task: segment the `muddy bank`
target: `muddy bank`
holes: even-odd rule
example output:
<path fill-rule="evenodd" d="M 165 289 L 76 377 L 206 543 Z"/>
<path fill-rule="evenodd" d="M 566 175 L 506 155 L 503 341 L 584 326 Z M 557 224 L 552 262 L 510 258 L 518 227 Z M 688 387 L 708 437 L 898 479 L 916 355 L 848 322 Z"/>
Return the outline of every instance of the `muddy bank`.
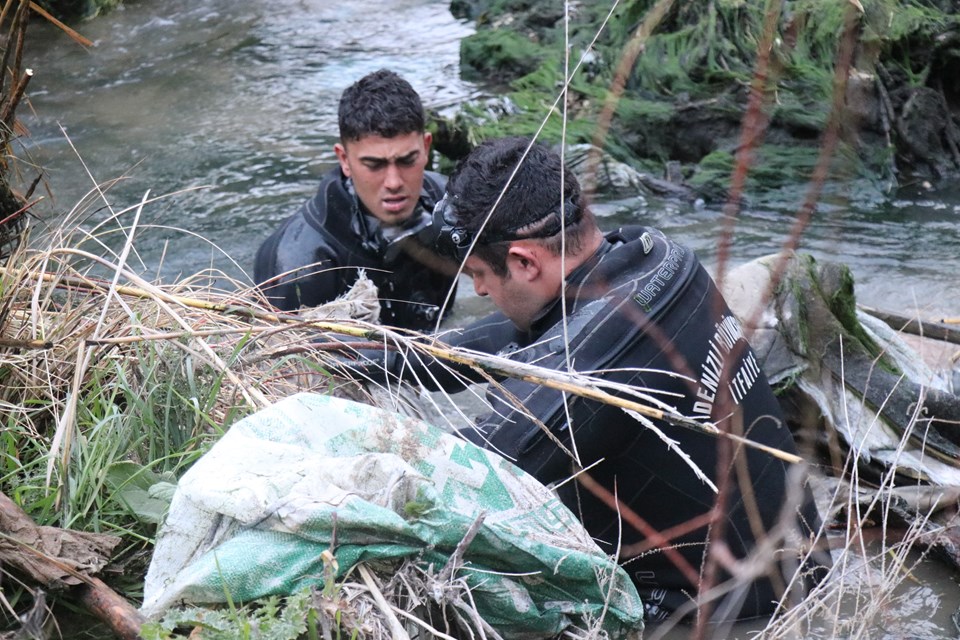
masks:
<path fill-rule="evenodd" d="M 720 201 L 728 196 L 731 174 L 739 161 L 746 173 L 747 194 L 811 180 L 824 147 L 834 159 L 819 168 L 830 180 L 864 182 L 881 194 L 906 184 L 943 181 L 960 173 L 960 85 L 960 13 L 955 3 L 945 2 L 774 3 L 766 14 L 763 3 L 654 3 L 649 0 L 622 2 L 608 18 L 611 3 L 588 0 L 575 4 L 567 22 L 561 4 L 544 0 L 452 0 L 452 14 L 476 21 L 477 32 L 461 42 L 462 77 L 487 83 L 502 97 L 469 104 L 439 125 L 438 148 L 453 158 L 463 153 L 476 140 L 492 136 L 535 133 L 549 112 L 542 137 L 556 143 L 564 132 L 563 105 L 556 101 L 563 83 L 565 30 L 569 32 L 570 69 L 581 63 L 570 84 L 565 129 L 568 144 L 595 142 L 612 156 L 658 178 L 666 178 L 687 188 L 691 196 Z"/>

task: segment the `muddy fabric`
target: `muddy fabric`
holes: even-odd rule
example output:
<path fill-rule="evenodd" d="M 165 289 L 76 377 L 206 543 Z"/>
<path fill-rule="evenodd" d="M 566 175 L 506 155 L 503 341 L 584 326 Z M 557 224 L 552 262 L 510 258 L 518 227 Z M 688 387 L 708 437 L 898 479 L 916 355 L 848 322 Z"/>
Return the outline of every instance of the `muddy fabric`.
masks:
<path fill-rule="evenodd" d="M 239 422 L 183 476 L 158 539 L 145 585 L 143 612 L 154 616 L 175 602 L 214 603 L 230 597 L 243 601 L 274 594 L 286 594 L 323 582 L 322 552 L 333 550 L 342 576 L 360 561 L 390 567 L 407 558 L 440 571 L 478 519 L 483 519 L 456 573 L 467 581 L 480 616 L 506 638 L 555 636 L 572 625 L 584 626 L 604 615 L 604 627 L 615 638 L 642 627 L 642 604 L 629 578 L 596 544 L 554 494 L 504 459 L 424 423 L 365 405 L 321 395 L 299 393 Z"/>

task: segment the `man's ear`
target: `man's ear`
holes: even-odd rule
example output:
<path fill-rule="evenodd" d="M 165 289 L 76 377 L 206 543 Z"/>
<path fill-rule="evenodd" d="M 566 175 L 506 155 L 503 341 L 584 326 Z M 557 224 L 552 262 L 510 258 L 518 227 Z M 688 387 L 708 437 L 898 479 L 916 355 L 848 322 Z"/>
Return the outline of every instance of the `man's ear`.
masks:
<path fill-rule="evenodd" d="M 515 243 L 509 247 L 506 260 L 508 268 L 513 278 L 528 282 L 534 281 L 540 277 L 543 265 L 539 253 L 528 245 Z"/>
<path fill-rule="evenodd" d="M 340 164 L 341 170 L 346 177 L 351 177 L 351 173 L 346 150 L 344 146 L 340 143 L 336 143 L 334 146 L 334 150 Z"/>

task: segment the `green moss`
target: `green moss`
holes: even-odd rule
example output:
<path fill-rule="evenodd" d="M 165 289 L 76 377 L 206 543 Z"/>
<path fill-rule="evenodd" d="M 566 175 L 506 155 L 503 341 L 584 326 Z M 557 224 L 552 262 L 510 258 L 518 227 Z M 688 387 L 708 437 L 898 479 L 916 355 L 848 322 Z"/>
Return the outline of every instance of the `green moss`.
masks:
<path fill-rule="evenodd" d="M 760 40 L 764 11 L 762 3 L 726 2 L 709 3 L 698 8 L 687 7 L 681 10 L 655 34 L 649 39 L 635 69 L 634 78 L 638 87 L 661 94 L 676 95 L 681 93 L 688 94 L 694 99 L 707 98 L 734 83 L 748 83 L 753 73 L 757 47 Z"/>
<path fill-rule="evenodd" d="M 815 279 L 816 259 L 810 254 L 800 254 L 797 272 L 791 275 L 787 281 L 792 289 L 790 298 L 796 305 L 795 311 L 797 318 L 797 335 L 793 337 L 798 341 L 799 352 L 809 357 L 816 355 L 810 353 L 812 343 L 809 328 L 811 324 L 809 309 L 803 302 L 809 299 L 810 280 Z M 804 277 L 799 276 L 801 269 Z"/>
<path fill-rule="evenodd" d="M 747 193 L 764 193 L 790 186 L 809 182 L 820 157 L 821 150 L 816 141 L 808 145 L 796 144 L 790 145 L 766 144 L 757 149 L 749 165 L 746 186 Z M 729 187 L 736 160 L 734 154 L 726 150 L 719 150 L 709 154 L 702 159 L 688 182 L 692 186 L 708 194 L 724 193 Z M 832 179 L 850 181 L 870 174 L 853 147 L 840 143 L 831 161 L 829 172 Z"/>
<path fill-rule="evenodd" d="M 556 99 L 562 89 L 562 71 L 555 60 L 548 59 L 533 71 L 514 81 L 508 97 L 496 104 L 489 102 L 464 104 L 452 121 L 445 121 L 444 126 L 449 130 L 453 130 L 456 138 L 471 147 L 486 139 L 514 135 L 529 136 L 540 130 L 540 140 L 551 143 L 559 143 L 565 137 L 568 144 L 592 141 L 596 131 L 596 118 L 583 117 L 582 112 L 603 99 L 606 91 L 578 86 L 571 87 L 571 102 L 575 103 L 567 112 L 565 126 L 562 105 Z"/>
<path fill-rule="evenodd" d="M 510 78 L 526 74 L 534 71 L 545 54 L 543 49 L 524 36 L 508 30 L 485 30 L 461 40 L 461 70 L 473 72 L 476 76 L 489 80 L 491 75 L 502 78 Z M 470 73 L 464 74 L 469 77 Z"/>
<path fill-rule="evenodd" d="M 960 14 L 928 0 L 861 0 L 864 11 L 850 14 L 850 3 L 813 0 L 750 2 L 743 0 L 716 0 L 708 3 L 675 3 L 643 44 L 602 145 L 616 158 L 636 165 L 642 161 L 679 160 L 687 164 L 701 160 L 692 182 L 707 198 L 724 197 L 734 161 L 726 150 L 737 145 L 741 121 L 755 77 L 768 12 L 776 11 L 777 21 L 764 82 L 770 149 L 761 149 L 751 167 L 749 190 L 756 192 L 809 181 L 833 102 L 835 60 L 850 16 L 857 20 L 858 43 L 853 64 L 860 72 L 880 74 L 879 68 L 918 84 L 938 69 L 934 61 L 943 34 L 960 30 Z M 539 129 L 562 87 L 565 26 L 555 5 L 543 0 L 476 0 L 475 5 L 484 7 L 477 34 L 463 42 L 461 67 L 478 77 L 510 86 L 509 97 L 517 106 L 516 113 L 488 116 L 488 122 L 472 122 L 473 139 L 512 134 L 530 135 Z M 590 62 L 579 69 L 571 84 L 570 116 L 567 122 L 570 143 L 592 140 L 616 71 L 638 27 L 645 21 L 656 0 L 623 0 L 596 41 Z M 611 8 L 609 2 L 582 0 L 569 15 L 571 67 L 591 41 Z M 864 174 L 868 163 L 872 173 L 889 174 L 891 163 L 878 161 L 884 154 L 883 143 L 867 137 L 862 150 L 847 146 L 829 173 L 831 181 Z M 543 137 L 557 141 L 563 120 L 550 115 Z"/>
<path fill-rule="evenodd" d="M 824 84 L 819 86 L 809 83 L 795 83 L 791 86 L 797 90 L 777 91 L 773 104 L 771 115 L 771 122 L 776 125 L 783 126 L 789 130 L 818 132 L 823 130 L 827 122 L 830 111 L 830 102 L 829 95 L 824 93 L 824 86 L 829 86 L 830 77 L 823 77 Z M 805 88 L 815 95 L 821 95 L 823 99 L 812 101 L 808 98 L 811 94 L 801 88 Z"/>
<path fill-rule="evenodd" d="M 674 115 L 675 110 L 672 104 L 659 101 L 628 97 L 619 101 L 616 111 L 617 116 L 626 128 L 631 128 L 649 126 L 661 126 L 671 121 Z"/>

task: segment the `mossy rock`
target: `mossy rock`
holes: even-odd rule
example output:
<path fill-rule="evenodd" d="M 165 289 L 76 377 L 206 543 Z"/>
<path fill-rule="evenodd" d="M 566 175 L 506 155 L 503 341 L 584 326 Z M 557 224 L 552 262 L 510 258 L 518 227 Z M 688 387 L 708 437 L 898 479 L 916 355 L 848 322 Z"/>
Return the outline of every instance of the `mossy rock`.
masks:
<path fill-rule="evenodd" d="M 761 173 L 751 179 L 757 189 L 778 188 L 790 179 L 809 180 L 811 149 L 820 149 L 835 104 L 842 104 L 839 133 L 844 144 L 841 173 L 829 172 L 830 181 L 874 171 L 875 184 L 887 190 L 901 178 L 941 178 L 960 170 L 960 161 L 949 151 L 960 146 L 960 133 L 946 124 L 960 117 L 960 93 L 952 79 L 960 75 L 960 7 L 955 2 L 914 0 L 862 0 L 863 11 L 851 15 L 849 3 L 825 4 L 818 0 L 799 0 L 782 9 L 764 71 L 762 111 L 767 120 L 763 139 L 789 156 L 763 170 L 756 161 L 750 169 Z M 728 153 L 739 144 L 741 125 L 757 77 L 759 44 L 763 41 L 769 4 L 719 0 L 709 3 L 674 4 L 643 42 L 643 49 L 630 70 L 613 119 L 599 144 L 619 159 L 635 165 L 643 161 L 684 163 L 707 193 L 723 194 L 727 176 L 711 173 L 712 153 Z M 554 103 L 563 83 L 564 39 L 568 34 L 571 68 L 609 15 L 609 3 L 585 0 L 570 8 L 569 22 L 559 19 L 555 3 L 548 12 L 544 0 L 460 0 L 476 18 L 478 32 L 462 46 L 462 69 L 474 77 L 509 86 L 508 95 L 520 109 L 508 122 L 474 123 L 474 130 L 483 136 L 510 133 L 532 135 L 544 121 L 544 106 Z M 614 76 L 639 27 L 656 3 L 652 0 L 628 0 L 618 5 L 570 85 L 568 121 L 599 122 L 614 84 Z M 857 46 L 842 102 L 835 101 L 835 67 L 847 19 L 856 20 Z M 580 127 L 571 143 L 584 141 L 586 127 Z M 548 122 L 547 138 L 552 141 L 557 130 Z M 763 163 L 776 155 L 765 151 Z"/>

